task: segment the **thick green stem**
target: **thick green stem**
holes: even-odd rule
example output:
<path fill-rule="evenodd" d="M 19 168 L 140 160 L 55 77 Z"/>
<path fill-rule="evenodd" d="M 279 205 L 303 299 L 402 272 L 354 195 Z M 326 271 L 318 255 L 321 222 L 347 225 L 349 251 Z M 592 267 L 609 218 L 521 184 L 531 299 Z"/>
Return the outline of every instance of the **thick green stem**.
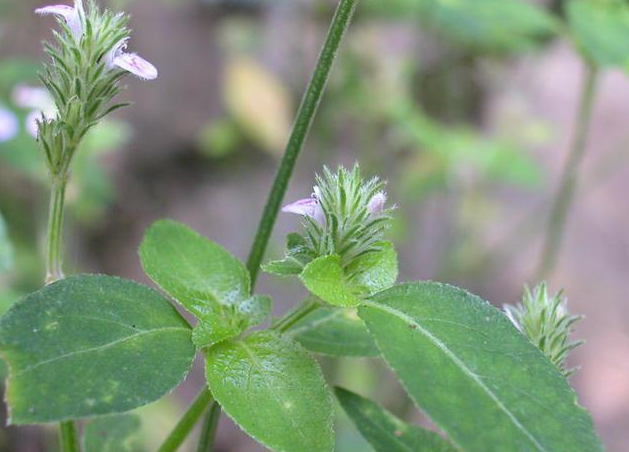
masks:
<path fill-rule="evenodd" d="M 253 287 L 256 280 L 263 257 L 278 213 L 298 157 L 311 126 L 318 106 L 320 102 L 343 37 L 351 22 L 358 0 L 340 0 L 316 67 L 315 71 L 303 98 L 282 160 L 269 195 L 247 262 L 247 267 L 250 273 Z"/>
<path fill-rule="evenodd" d="M 72 421 L 60 422 L 60 433 L 59 437 L 60 443 L 60 450 L 63 452 L 79 452 L 80 450 L 78 444 L 76 429 L 74 424 Z"/>
<path fill-rule="evenodd" d="M 548 278 L 555 268 L 562 241 L 568 215 L 573 202 L 578 180 L 578 170 L 586 149 L 596 89 L 596 69 L 588 65 L 586 71 L 582 87 L 577 117 L 577 122 L 570 153 L 563 169 L 559 188 L 553 202 L 549 218 L 544 246 L 537 274 L 537 279 Z"/>
<path fill-rule="evenodd" d="M 174 452 L 180 447 L 196 423 L 213 399 L 212 395 L 208 389 L 204 388 L 199 394 L 188 410 L 165 440 L 157 452 Z"/>
<path fill-rule="evenodd" d="M 196 452 L 211 452 L 213 448 L 213 444 L 217 426 L 220 417 L 221 409 L 219 403 L 214 402 L 209 410 L 203 425 L 198 446 Z"/>
<path fill-rule="evenodd" d="M 46 270 L 45 283 L 48 284 L 64 278 L 62 267 L 62 246 L 63 226 L 65 195 L 67 181 L 65 176 L 61 176 L 53 178 L 50 197 L 49 214 L 47 230 L 46 257 Z"/>

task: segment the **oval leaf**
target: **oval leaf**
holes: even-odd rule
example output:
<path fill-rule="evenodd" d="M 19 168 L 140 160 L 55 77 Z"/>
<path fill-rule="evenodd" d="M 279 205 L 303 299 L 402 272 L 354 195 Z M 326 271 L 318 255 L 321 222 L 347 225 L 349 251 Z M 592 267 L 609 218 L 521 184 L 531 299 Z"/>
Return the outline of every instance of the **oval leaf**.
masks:
<path fill-rule="evenodd" d="M 228 415 L 246 432 L 259 442 L 277 452 L 332 452 L 334 445 L 332 426 L 332 409 L 331 396 L 317 363 L 301 346 L 289 338 L 269 332 L 258 332 L 238 341 L 232 340 L 223 342 L 206 351 L 206 376 L 212 393 Z"/>
<path fill-rule="evenodd" d="M 11 424 L 20 424 L 50 422 L 123 412 L 159 399 L 181 382 L 189 370 L 195 353 L 189 326 L 169 302 L 153 290 L 137 283 L 113 277 L 81 274 L 47 286 L 16 303 L 0 321 L 0 348 L 10 367 L 7 394 Z"/>
<path fill-rule="evenodd" d="M 295 324 L 286 334 L 294 338 L 310 351 L 321 354 L 340 357 L 346 356 L 355 357 L 371 357 L 379 355 L 379 351 L 374 341 L 369 334 L 362 320 L 358 316 L 355 309 L 348 309 L 327 307 L 319 308 Z"/>
<path fill-rule="evenodd" d="M 241 262 L 220 246 L 201 236 L 183 224 L 168 220 L 163 220 L 155 223 L 149 228 L 140 247 L 139 254 L 144 271 L 152 280 L 197 318 L 198 322 L 193 335 L 194 343 L 200 348 L 237 335 L 265 318 L 270 307 L 269 299 L 264 297 L 250 297 L 250 281 L 248 272 Z"/>
<path fill-rule="evenodd" d="M 347 268 L 346 273 L 350 278 L 352 284 L 358 286 L 361 293 L 373 294 L 388 288 L 395 284 L 398 274 L 398 263 L 397 254 L 393 245 L 391 242 L 381 242 L 377 244 L 380 250 L 367 253 L 354 260 Z"/>
<path fill-rule="evenodd" d="M 335 392 L 337 397 L 344 410 L 354 423 L 365 439 L 369 442 L 376 452 L 457 452 L 456 448 L 435 433 L 425 429 L 405 423 L 375 403 L 345 389 L 336 387 Z"/>
<path fill-rule="evenodd" d="M 330 304 L 342 307 L 355 307 L 361 302 L 357 296 L 357 287 L 353 286 L 348 282 L 341 264 L 341 258 L 337 255 L 326 255 L 318 258 L 309 263 L 304 269 L 300 276 L 301 281 L 310 292 Z"/>
<path fill-rule="evenodd" d="M 536 347 L 517 331 L 502 313 L 476 296 L 455 287 L 430 282 L 399 285 L 378 294 L 359 308 L 359 314 L 376 340 L 383 355 L 415 402 L 464 450 L 483 452 L 494 450 L 505 452 L 535 451 L 546 452 L 562 451 L 581 452 L 602 451 L 602 447 L 594 432 L 590 416 L 576 402 L 574 393 L 558 370 Z"/>

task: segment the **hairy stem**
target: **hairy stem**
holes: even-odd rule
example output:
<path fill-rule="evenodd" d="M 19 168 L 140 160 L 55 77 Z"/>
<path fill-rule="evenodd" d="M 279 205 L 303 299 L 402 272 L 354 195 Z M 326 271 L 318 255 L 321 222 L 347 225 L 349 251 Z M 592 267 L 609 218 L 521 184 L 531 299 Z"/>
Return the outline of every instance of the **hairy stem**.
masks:
<path fill-rule="evenodd" d="M 62 267 L 62 243 L 65 195 L 67 180 L 65 176 L 62 176 L 53 178 L 50 197 L 49 212 L 47 231 L 46 256 L 46 270 L 45 283 L 48 284 L 64 278 Z"/>
<path fill-rule="evenodd" d="M 221 411 L 220 405 L 218 403 L 214 402 L 210 408 L 204 422 L 200 437 L 199 443 L 196 452 L 211 452 L 213 448 L 213 444 Z"/>
<path fill-rule="evenodd" d="M 329 30 L 314 73 L 305 93 L 298 111 L 295 122 L 280 165 L 266 203 L 252 247 L 247 262 L 247 267 L 251 276 L 252 286 L 255 284 L 261 263 L 278 213 L 297 160 L 311 126 L 328 80 L 343 37 L 351 22 L 358 0 L 340 0 Z"/>
<path fill-rule="evenodd" d="M 204 388 L 199 394 L 188 410 L 162 444 L 158 451 L 159 452 L 174 452 L 180 447 L 196 423 L 213 399 L 213 398 L 208 388 Z"/>
<path fill-rule="evenodd" d="M 537 279 L 545 278 L 549 276 L 555 268 L 562 241 L 569 212 L 573 203 L 578 180 L 578 170 L 586 149 L 594 101 L 596 89 L 596 68 L 587 65 L 582 87 L 577 115 L 577 122 L 570 153 L 563 169 L 558 190 L 553 202 L 548 222 L 544 246 L 539 266 L 537 272 Z"/>

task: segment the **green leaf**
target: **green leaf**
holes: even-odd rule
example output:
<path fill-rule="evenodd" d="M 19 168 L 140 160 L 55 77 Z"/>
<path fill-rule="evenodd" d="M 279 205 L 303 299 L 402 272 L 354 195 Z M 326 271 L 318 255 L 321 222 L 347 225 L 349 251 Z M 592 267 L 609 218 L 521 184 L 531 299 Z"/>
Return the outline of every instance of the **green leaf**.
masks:
<path fill-rule="evenodd" d="M 376 452 L 457 452 L 456 448 L 435 433 L 425 429 L 405 423 L 375 403 L 345 389 L 337 387 L 335 391 L 338 400 L 347 414 L 352 420 L 365 439 L 369 442 Z"/>
<path fill-rule="evenodd" d="M 195 354 L 189 326 L 171 304 L 154 290 L 133 282 L 113 277 L 93 275 L 82 275 L 68 278 L 47 286 L 16 303 L 0 321 L 0 348 L 10 367 L 7 394 L 11 424 L 39 423 L 73 419 L 124 412 L 157 400 L 178 385 L 188 372 Z"/>
<path fill-rule="evenodd" d="M 126 414 L 99 418 L 93 420 L 86 425 L 83 435 L 83 452 L 134 452 L 139 449 L 137 435 L 141 426 L 139 416 L 131 414 Z"/>
<path fill-rule="evenodd" d="M 374 341 L 369 334 L 363 322 L 357 315 L 355 309 L 325 307 L 316 310 L 295 324 L 286 334 L 296 339 L 307 349 L 316 353 L 332 356 L 370 357 L 379 355 L 379 351 Z"/>
<path fill-rule="evenodd" d="M 557 451 L 586 452 L 603 451 L 593 429 L 592 422 L 586 411 L 577 404 L 575 395 L 559 371 L 536 347 L 521 334 L 501 312 L 476 296 L 455 287 L 430 282 L 399 285 L 378 294 L 359 308 L 359 314 L 376 340 L 382 354 L 414 400 L 453 441 L 467 451 Z"/>
<path fill-rule="evenodd" d="M 332 452 L 334 445 L 332 426 L 332 407 L 331 396 L 317 363 L 300 345 L 287 337 L 268 332 L 258 332 L 240 340 L 229 340 L 216 345 L 206 351 L 206 377 L 212 393 L 228 415 L 246 432 L 259 442 L 278 452 Z"/>
<path fill-rule="evenodd" d="M 8 271 L 12 267 L 13 257 L 13 249 L 6 231 L 6 226 L 3 218 L 0 212 L 0 273 Z"/>
<path fill-rule="evenodd" d="M 286 257 L 281 260 L 271 261 L 263 265 L 262 268 L 265 272 L 279 276 L 299 275 L 303 271 L 304 267 L 316 257 L 312 251 L 307 246 L 305 239 L 297 233 L 291 233 L 287 235 Z"/>
<path fill-rule="evenodd" d="M 209 346 L 222 340 L 236 336 L 248 328 L 262 321 L 270 309 L 270 300 L 266 297 L 250 297 L 250 281 L 248 272 L 242 263 L 221 247 L 201 236 L 183 224 L 168 220 L 163 220 L 155 223 L 148 229 L 139 250 L 140 258 L 145 272 L 152 280 L 197 318 L 198 322 L 194 330 L 193 341 L 199 347 Z"/>
<path fill-rule="evenodd" d="M 388 288 L 395 284 L 398 274 L 398 263 L 397 254 L 393 245 L 391 242 L 382 242 L 377 244 L 381 248 L 377 251 L 367 253 L 361 256 L 350 264 L 346 270 L 353 285 L 358 286 L 360 291 L 367 294 L 373 294 Z"/>
<path fill-rule="evenodd" d="M 629 70 L 629 7 L 624 1 L 614 0 L 572 0 L 567 5 L 567 16 L 572 36 L 577 47 L 590 62 L 602 67 L 614 66 Z"/>
<path fill-rule="evenodd" d="M 308 264 L 301 273 L 300 278 L 305 287 L 313 294 L 325 301 L 333 305 L 343 307 L 356 307 L 360 302 L 356 288 L 350 284 L 341 265 L 341 258 L 337 255 L 330 255 L 317 258 Z"/>

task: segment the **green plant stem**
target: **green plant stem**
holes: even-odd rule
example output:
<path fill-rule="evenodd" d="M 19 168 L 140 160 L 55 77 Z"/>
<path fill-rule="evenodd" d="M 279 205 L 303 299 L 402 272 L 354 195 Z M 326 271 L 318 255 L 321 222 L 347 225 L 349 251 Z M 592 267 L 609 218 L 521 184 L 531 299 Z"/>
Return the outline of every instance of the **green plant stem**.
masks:
<path fill-rule="evenodd" d="M 59 438 L 60 442 L 60 450 L 63 452 L 79 452 L 79 450 L 76 429 L 74 423 L 71 421 L 60 422 L 60 434 Z"/>
<path fill-rule="evenodd" d="M 174 452 L 180 447 L 196 423 L 213 399 L 213 398 L 208 388 L 204 388 L 199 394 L 187 411 L 159 448 L 157 452 Z"/>
<path fill-rule="evenodd" d="M 211 452 L 213 448 L 213 444 L 221 411 L 220 405 L 218 403 L 214 402 L 210 408 L 204 422 L 198 446 L 196 450 L 198 452 Z"/>
<path fill-rule="evenodd" d="M 351 22 L 358 0 L 340 0 L 329 30 L 314 73 L 299 108 L 294 125 L 265 207 L 259 225 L 247 262 L 247 267 L 251 276 L 252 286 L 255 284 L 261 263 L 278 213 L 298 157 L 311 126 L 318 106 L 320 102 L 343 37 Z"/>
<path fill-rule="evenodd" d="M 45 284 L 50 284 L 64 278 L 62 267 L 62 249 L 61 245 L 63 233 L 63 225 L 65 198 L 67 179 L 65 175 L 53 177 L 51 189 L 47 230 L 46 253 L 46 269 Z M 63 452 L 79 452 L 79 450 L 75 425 L 72 421 L 60 422 L 59 431 L 60 450 Z"/>
<path fill-rule="evenodd" d="M 320 304 L 313 298 L 309 297 L 303 301 L 300 305 L 286 315 L 271 328 L 273 330 L 282 333 L 286 331 L 306 316 L 320 307 Z"/>
<path fill-rule="evenodd" d="M 67 181 L 65 176 L 54 177 L 52 184 L 50 198 L 48 223 L 47 230 L 46 257 L 46 270 L 45 283 L 48 284 L 64 278 L 62 267 L 62 249 L 61 245 L 63 233 L 63 226 L 65 195 Z"/>
<path fill-rule="evenodd" d="M 574 196 L 578 181 L 578 169 L 584 155 L 587 144 L 596 89 L 596 80 L 597 72 L 594 67 L 587 65 L 582 87 L 577 115 L 577 121 L 570 153 L 563 169 L 558 190 L 553 202 L 548 222 L 545 241 L 537 273 L 537 279 L 548 278 L 555 268 L 562 241 L 569 212 L 574 200 Z"/>
<path fill-rule="evenodd" d="M 251 279 L 251 288 L 255 286 L 261 263 L 283 199 L 297 160 L 313 121 L 331 72 L 332 67 L 344 35 L 351 23 L 358 0 L 340 0 L 335 13 L 312 78 L 302 99 L 292 131 L 266 203 L 247 261 L 247 266 Z M 158 452 L 174 452 L 183 441 L 200 415 L 200 413 L 194 413 L 195 405 L 199 399 L 197 399 Z M 211 437 L 210 443 L 206 446 L 211 447 Z M 219 410 L 216 421 L 220 415 Z"/>

